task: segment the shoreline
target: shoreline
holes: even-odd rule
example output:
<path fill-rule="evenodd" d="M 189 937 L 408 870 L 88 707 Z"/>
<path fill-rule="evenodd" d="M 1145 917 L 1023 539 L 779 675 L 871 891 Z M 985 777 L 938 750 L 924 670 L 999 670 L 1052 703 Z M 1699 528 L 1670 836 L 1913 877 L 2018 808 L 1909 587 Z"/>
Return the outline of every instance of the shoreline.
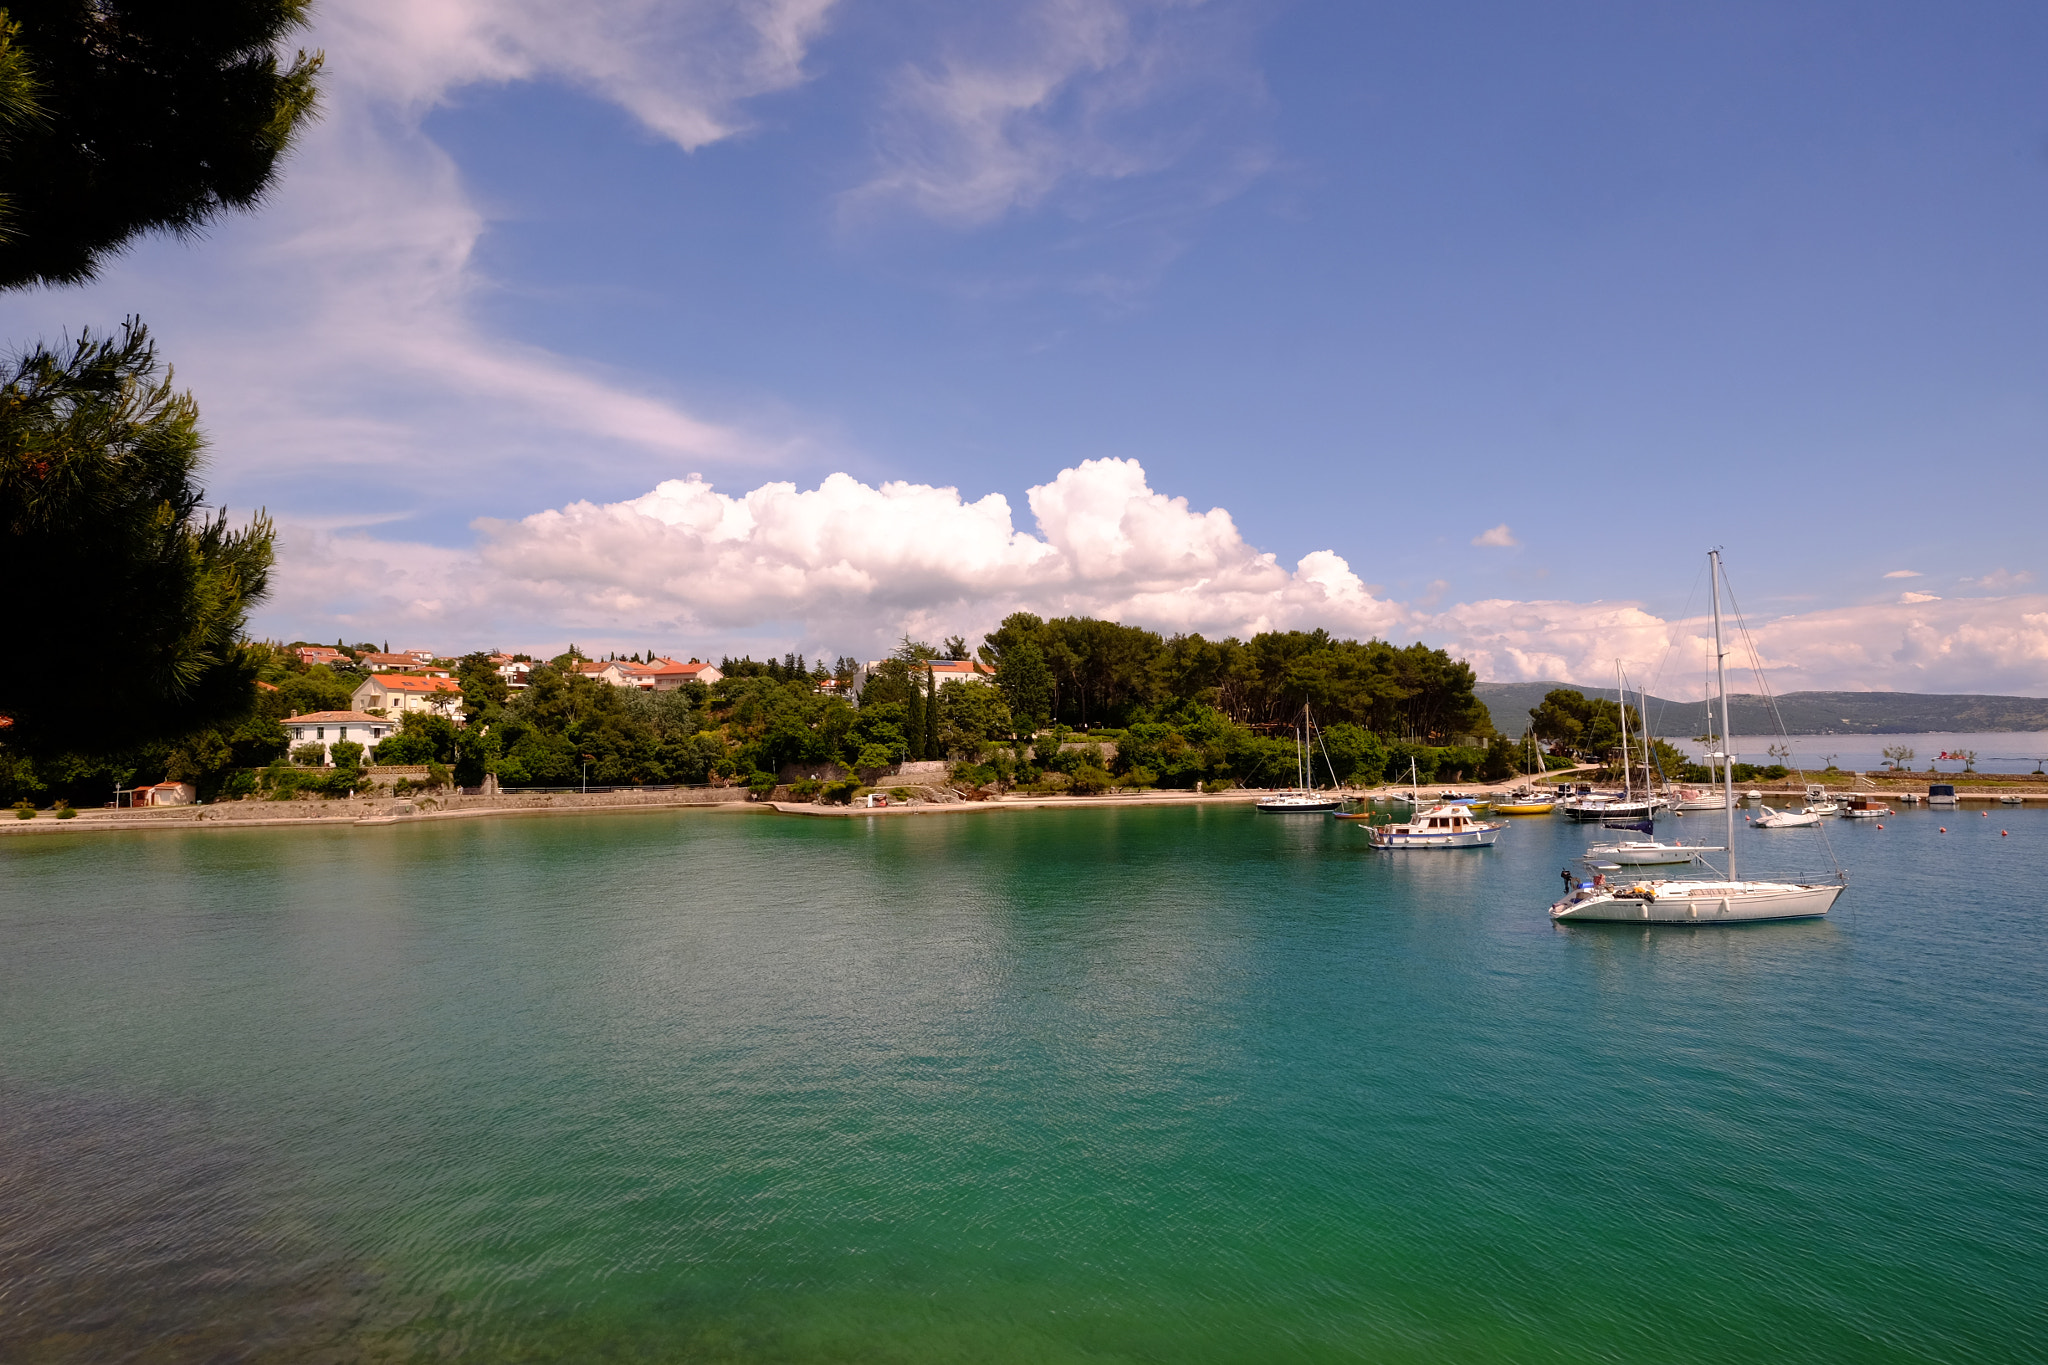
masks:
<path fill-rule="evenodd" d="M 32 820 L 0 819 L 0 836 L 31 836 L 69 833 L 300 828 L 389 827 L 440 821 L 518 816 L 570 816 L 697 809 L 727 813 L 761 812 L 774 815 L 840 819 L 914 816 L 974 812 L 1252 804 L 1270 794 L 1266 789 L 1237 788 L 1215 793 L 1163 790 L 1089 796 L 1051 795 L 1005 795 L 979 801 L 923 802 L 875 807 L 750 799 L 742 788 L 704 789 L 691 799 L 651 800 L 620 792 L 589 796 L 558 794 L 522 799 L 520 794 L 444 798 L 457 804 L 431 810 L 392 813 L 390 801 L 288 802 L 306 811 L 302 814 L 271 813 L 271 803 L 233 803 L 125 811 L 85 811 L 66 821 L 42 811 Z M 2048 804 L 2048 785 L 2029 783 L 2031 790 L 1957 789 L 1958 802 L 1997 804 L 2002 795 L 2020 796 L 2024 806 Z M 1406 787 L 1382 786 L 1333 792 L 1355 802 L 1406 796 Z M 1500 794 L 1516 781 L 1498 784 L 1464 784 L 1457 789 L 1474 794 Z M 1802 790 L 1788 781 L 1760 786 L 1767 796 L 1791 796 Z M 1898 795 L 1911 779 L 1899 784 L 1861 788 L 1873 795 Z"/>

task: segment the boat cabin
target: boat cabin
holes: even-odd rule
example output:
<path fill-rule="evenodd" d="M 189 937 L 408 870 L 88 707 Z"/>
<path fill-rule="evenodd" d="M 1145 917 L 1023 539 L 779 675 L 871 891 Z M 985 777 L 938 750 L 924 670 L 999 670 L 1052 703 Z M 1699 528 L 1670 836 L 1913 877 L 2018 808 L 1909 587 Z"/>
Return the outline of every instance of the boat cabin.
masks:
<path fill-rule="evenodd" d="M 1956 791 L 1953 784 L 1937 784 L 1929 784 L 1927 795 L 1928 805 L 1957 805 Z"/>

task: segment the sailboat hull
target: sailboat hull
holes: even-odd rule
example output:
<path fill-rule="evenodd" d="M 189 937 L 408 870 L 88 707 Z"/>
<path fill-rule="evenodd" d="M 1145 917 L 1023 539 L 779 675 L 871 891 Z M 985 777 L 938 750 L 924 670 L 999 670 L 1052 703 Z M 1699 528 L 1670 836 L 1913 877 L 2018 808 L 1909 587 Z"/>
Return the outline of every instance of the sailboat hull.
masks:
<path fill-rule="evenodd" d="M 1674 881 L 1583 891 L 1551 905 L 1550 916 L 1556 922 L 1686 925 L 1749 923 L 1819 918 L 1825 916 L 1844 889 L 1842 885 L 1745 882 L 1682 882 Z"/>

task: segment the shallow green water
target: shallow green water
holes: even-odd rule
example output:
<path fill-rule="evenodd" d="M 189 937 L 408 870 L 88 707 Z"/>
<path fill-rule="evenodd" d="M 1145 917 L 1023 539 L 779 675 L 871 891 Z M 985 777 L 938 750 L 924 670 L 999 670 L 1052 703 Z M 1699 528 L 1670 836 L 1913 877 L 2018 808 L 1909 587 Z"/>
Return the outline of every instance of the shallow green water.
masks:
<path fill-rule="evenodd" d="M 1832 922 L 1703 930 L 1550 926 L 1542 910 L 1586 830 L 1522 820 L 1494 851 L 1374 856 L 1352 828 L 1210 807 L 839 821 L 693 812 L 370 829 L 50 837 L 0 842 L 0 1357 L 23 1360 L 192 1359 L 1251 1361 L 1255 1360 L 1994 1361 L 2048 1358 L 2048 912 L 2038 891 L 2048 814 L 1916 815 L 1831 833 L 1855 881 Z M 1810 835 L 1742 833 L 1750 872 L 1816 863 Z"/>

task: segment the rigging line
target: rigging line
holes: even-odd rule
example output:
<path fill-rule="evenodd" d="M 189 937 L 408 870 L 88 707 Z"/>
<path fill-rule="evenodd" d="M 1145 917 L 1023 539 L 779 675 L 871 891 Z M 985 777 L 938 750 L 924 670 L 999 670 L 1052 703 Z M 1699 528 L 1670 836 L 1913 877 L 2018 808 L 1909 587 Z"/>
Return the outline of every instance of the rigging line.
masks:
<path fill-rule="evenodd" d="M 1701 582 L 1706 572 L 1706 566 L 1704 562 L 1697 571 L 1681 612 L 1680 620 L 1689 619 L 1693 600 L 1698 594 Z M 1661 676 L 1668 663 L 1676 642 L 1667 636 L 1667 648 L 1654 669 L 1648 685 L 1661 687 Z M 1660 707 L 1657 725 L 1662 727 L 1664 708 Z"/>
<path fill-rule="evenodd" d="M 1749 654 L 1758 684 L 1780 738 L 1784 741 L 1790 758 L 1789 737 L 1775 698 L 1771 692 L 1764 674 L 1760 653 L 1733 592 L 1732 583 L 1728 578 L 1724 560 L 1723 567 L 1723 584 L 1727 589 L 1732 613 L 1739 633 Z M 1814 828 L 1820 832 L 1824 847 L 1839 879 L 1846 881 L 1846 875 L 1827 832 L 1824 814 Z M 1803 768 L 1794 766 L 1803 788 L 1808 785 Z M 1728 741 L 1724 736 L 1723 750 L 1728 751 Z"/>

